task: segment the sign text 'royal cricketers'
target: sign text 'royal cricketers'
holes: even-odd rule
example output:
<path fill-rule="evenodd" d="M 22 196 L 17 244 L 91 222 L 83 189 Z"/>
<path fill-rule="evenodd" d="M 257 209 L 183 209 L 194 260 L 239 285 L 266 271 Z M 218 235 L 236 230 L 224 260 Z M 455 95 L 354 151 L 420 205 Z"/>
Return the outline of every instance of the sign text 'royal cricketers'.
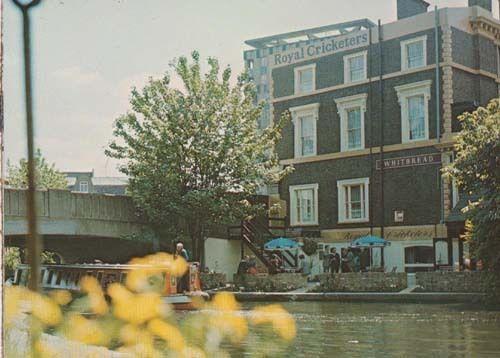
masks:
<path fill-rule="evenodd" d="M 355 32 L 355 33 L 322 40 L 314 44 L 309 44 L 282 52 L 273 54 L 269 56 L 271 58 L 270 65 L 272 67 L 276 66 L 289 65 L 298 62 L 318 57 L 352 49 L 359 47 L 368 45 L 369 41 L 368 31 Z"/>
<path fill-rule="evenodd" d="M 434 164 L 441 164 L 441 156 L 438 152 L 434 154 L 419 155 L 404 157 L 384 159 L 383 162 L 383 169 L 390 169 L 408 167 L 425 165 Z M 376 169 L 379 170 L 381 169 L 381 160 L 376 160 Z"/>

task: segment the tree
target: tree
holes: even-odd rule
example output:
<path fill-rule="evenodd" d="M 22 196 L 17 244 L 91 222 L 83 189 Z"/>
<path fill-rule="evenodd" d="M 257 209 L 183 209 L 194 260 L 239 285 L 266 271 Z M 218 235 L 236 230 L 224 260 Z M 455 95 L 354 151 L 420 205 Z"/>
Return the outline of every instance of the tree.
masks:
<path fill-rule="evenodd" d="M 141 92 L 134 89 L 131 96 L 132 110 L 118 118 L 114 125 L 114 139 L 106 150 L 108 156 L 126 161 L 119 170 L 129 177 L 129 191 L 142 213 L 156 227 L 169 227 L 178 233 L 190 236 L 194 260 L 200 260 L 203 248 L 202 241 L 210 225 L 234 222 L 254 213 L 259 208 L 247 200 L 260 186 L 279 181 L 290 169 L 279 169 L 277 156 L 274 149 L 288 116 L 284 115 L 272 126 L 262 131 L 257 130 L 257 122 L 262 110 L 262 105 L 255 105 L 255 90 L 247 74 L 240 75 L 235 86 L 230 83 L 231 71 L 229 67 L 220 72 L 218 60 L 211 58 L 207 59 L 208 69 L 206 75 L 201 72 L 198 52 L 192 52 L 192 62 L 183 56 L 171 64 L 175 73 L 182 81 L 184 88 L 180 90 L 172 88 L 168 74 L 157 80 L 150 79 Z"/>
<path fill-rule="evenodd" d="M 494 273 L 495 287 L 489 287 L 494 290 L 500 290 L 500 99 L 493 99 L 486 108 L 479 107 L 474 113 L 465 113 L 459 118 L 464 129 L 457 135 L 456 152 L 456 159 L 447 169 L 447 173 L 455 179 L 460 190 L 471 199 L 464 211 L 467 219 L 466 236 L 470 242 L 473 249 L 478 258 L 482 259 L 486 269 Z"/>
<path fill-rule="evenodd" d="M 35 152 L 35 165 L 36 185 L 37 189 L 67 189 L 68 184 L 65 175 L 60 172 L 56 169 L 54 164 L 48 164 L 39 149 Z M 28 185 L 27 183 L 28 171 L 28 161 L 24 158 L 20 160 L 18 165 L 11 165 L 9 161 L 7 164 L 7 181 L 10 187 L 21 189 L 26 189 Z"/>

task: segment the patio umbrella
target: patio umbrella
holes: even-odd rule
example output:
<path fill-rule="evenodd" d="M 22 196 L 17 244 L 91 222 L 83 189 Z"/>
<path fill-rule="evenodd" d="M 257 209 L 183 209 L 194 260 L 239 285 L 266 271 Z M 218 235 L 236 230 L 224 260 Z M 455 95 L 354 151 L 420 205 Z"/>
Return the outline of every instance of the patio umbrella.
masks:
<path fill-rule="evenodd" d="M 375 236 L 367 235 L 369 236 L 364 236 L 359 238 L 352 241 L 350 246 L 353 248 L 369 247 L 385 247 L 390 245 L 390 242 L 382 238 Z"/>
<path fill-rule="evenodd" d="M 281 237 L 272 240 L 268 242 L 263 246 L 266 250 L 287 249 L 291 249 L 300 247 L 300 244 L 293 240 L 286 238 Z"/>

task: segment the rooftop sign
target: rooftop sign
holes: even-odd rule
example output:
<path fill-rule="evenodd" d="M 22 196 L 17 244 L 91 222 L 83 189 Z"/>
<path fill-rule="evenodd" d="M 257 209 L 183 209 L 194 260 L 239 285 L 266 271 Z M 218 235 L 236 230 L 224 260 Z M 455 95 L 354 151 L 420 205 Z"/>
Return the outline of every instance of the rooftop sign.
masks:
<path fill-rule="evenodd" d="M 358 31 L 354 33 L 345 35 L 327 38 L 313 44 L 304 44 L 303 46 L 270 55 L 270 66 L 273 67 L 293 64 L 299 62 L 315 58 L 361 47 L 369 45 L 369 34 L 367 30 L 364 31 Z"/>

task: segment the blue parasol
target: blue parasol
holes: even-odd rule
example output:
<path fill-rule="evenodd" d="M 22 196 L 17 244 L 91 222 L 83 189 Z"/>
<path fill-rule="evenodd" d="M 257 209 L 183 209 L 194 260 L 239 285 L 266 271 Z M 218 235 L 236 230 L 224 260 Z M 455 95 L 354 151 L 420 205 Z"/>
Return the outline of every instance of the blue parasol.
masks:
<path fill-rule="evenodd" d="M 282 237 L 271 240 L 264 245 L 264 249 L 268 250 L 283 249 L 288 249 L 297 248 L 301 245 L 300 244 L 293 240 L 286 238 Z"/>
<path fill-rule="evenodd" d="M 389 246 L 390 242 L 385 240 L 385 239 L 375 236 L 368 235 L 368 236 L 361 237 L 351 242 L 350 247 L 354 248 L 359 247 L 382 247 Z"/>

